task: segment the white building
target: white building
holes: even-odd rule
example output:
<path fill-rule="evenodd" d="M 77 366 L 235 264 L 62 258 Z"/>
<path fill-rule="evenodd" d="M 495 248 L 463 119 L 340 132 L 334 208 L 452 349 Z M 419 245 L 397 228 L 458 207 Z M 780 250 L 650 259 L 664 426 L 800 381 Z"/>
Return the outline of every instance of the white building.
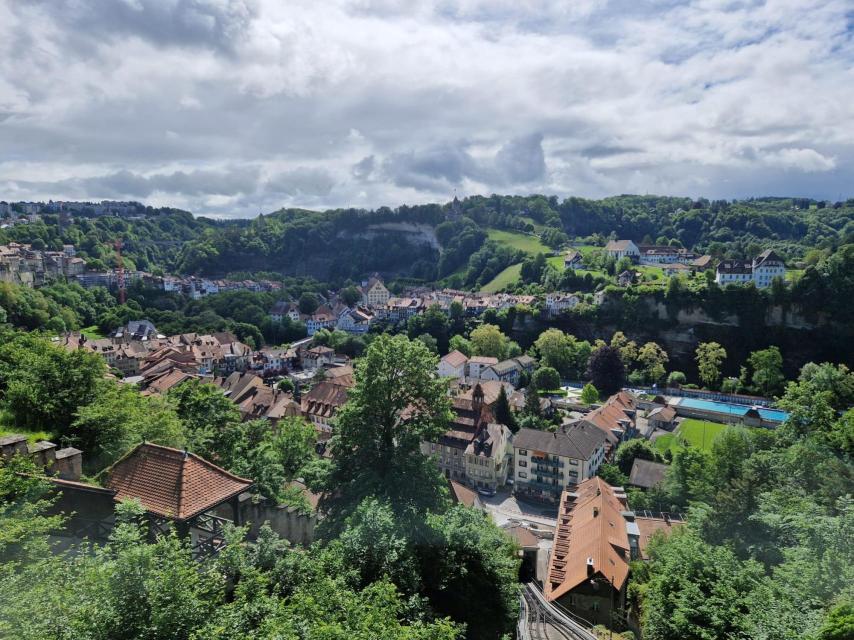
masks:
<path fill-rule="evenodd" d="M 464 378 L 466 374 L 466 366 L 469 360 L 467 356 L 458 350 L 454 350 L 441 358 L 437 368 L 438 375 L 441 377 L 448 377 L 460 379 Z"/>
<path fill-rule="evenodd" d="M 484 370 L 489 367 L 498 364 L 498 359 L 493 357 L 478 356 L 474 356 L 469 359 L 466 368 L 466 372 L 467 376 L 473 379 L 481 379 Z"/>
<path fill-rule="evenodd" d="M 639 249 L 633 241 L 629 240 L 612 240 L 607 243 L 605 250 L 609 256 L 618 260 L 624 257 L 628 257 L 635 260 L 639 259 L 640 253 Z"/>
<path fill-rule="evenodd" d="M 594 424 L 583 420 L 575 424 L 562 426 L 555 433 L 523 428 L 515 435 L 513 443 L 514 455 L 514 494 L 557 503 L 564 488 L 574 486 L 595 475 L 604 460 L 606 440 L 605 433 Z"/>
<path fill-rule="evenodd" d="M 785 278 L 786 269 L 783 260 L 772 250 L 765 250 L 751 262 L 739 260 L 725 260 L 720 262 L 716 270 L 715 282 L 721 286 L 729 284 L 745 284 L 752 281 L 757 288 L 765 288 L 771 285 L 774 278 Z"/>
<path fill-rule="evenodd" d="M 389 300 L 390 294 L 380 278 L 375 276 L 363 283 L 359 289 L 362 295 L 362 305 L 371 308 L 376 308 L 385 307 Z"/>

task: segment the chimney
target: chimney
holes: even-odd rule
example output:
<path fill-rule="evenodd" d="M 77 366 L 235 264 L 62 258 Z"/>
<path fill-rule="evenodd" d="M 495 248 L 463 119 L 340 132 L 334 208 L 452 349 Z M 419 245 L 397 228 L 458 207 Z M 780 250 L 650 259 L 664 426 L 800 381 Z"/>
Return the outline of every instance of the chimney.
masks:
<path fill-rule="evenodd" d="M 28 451 L 26 436 L 15 434 L 0 438 L 0 458 L 7 459 L 12 457 L 17 454 L 26 454 Z"/>
<path fill-rule="evenodd" d="M 594 566 L 594 561 L 592 557 L 588 557 L 586 562 L 587 574 L 589 576 L 593 575 L 595 571 Z"/>
<path fill-rule="evenodd" d="M 56 444 L 46 441 L 40 441 L 32 445 L 28 445 L 28 451 L 35 464 L 43 467 L 46 473 L 50 474 L 54 473 L 54 469 L 56 462 Z"/>
<path fill-rule="evenodd" d="M 599 509 L 598 507 L 594 507 L 593 510 L 593 518 L 598 517 L 599 513 Z"/>
<path fill-rule="evenodd" d="M 82 451 L 72 447 L 68 447 L 56 451 L 56 468 L 59 478 L 66 480 L 78 481 L 82 474 Z"/>

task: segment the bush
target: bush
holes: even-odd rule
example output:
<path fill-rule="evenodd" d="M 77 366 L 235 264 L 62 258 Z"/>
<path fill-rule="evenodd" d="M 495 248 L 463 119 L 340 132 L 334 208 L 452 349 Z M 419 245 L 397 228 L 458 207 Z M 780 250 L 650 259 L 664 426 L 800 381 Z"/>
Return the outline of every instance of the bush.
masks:
<path fill-rule="evenodd" d="M 687 379 L 684 373 L 680 371 L 673 371 L 668 375 L 667 382 L 668 386 L 677 386 L 684 385 Z"/>
<path fill-rule="evenodd" d="M 556 369 L 549 367 L 541 367 L 535 372 L 533 377 L 535 385 L 538 389 L 549 390 L 560 388 L 560 376 Z"/>

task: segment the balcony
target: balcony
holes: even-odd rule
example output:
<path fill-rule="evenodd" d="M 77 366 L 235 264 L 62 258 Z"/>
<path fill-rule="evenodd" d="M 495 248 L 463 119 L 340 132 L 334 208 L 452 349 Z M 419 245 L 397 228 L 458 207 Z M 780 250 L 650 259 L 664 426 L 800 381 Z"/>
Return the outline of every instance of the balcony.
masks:
<path fill-rule="evenodd" d="M 531 472 L 539 475 L 554 478 L 560 478 L 560 472 L 554 468 L 545 467 L 538 465 L 531 469 Z"/>
<path fill-rule="evenodd" d="M 551 460 L 551 459 L 539 456 L 532 456 L 531 459 L 533 463 L 537 464 L 544 465 L 561 468 L 565 466 L 563 462 L 559 461 Z"/>

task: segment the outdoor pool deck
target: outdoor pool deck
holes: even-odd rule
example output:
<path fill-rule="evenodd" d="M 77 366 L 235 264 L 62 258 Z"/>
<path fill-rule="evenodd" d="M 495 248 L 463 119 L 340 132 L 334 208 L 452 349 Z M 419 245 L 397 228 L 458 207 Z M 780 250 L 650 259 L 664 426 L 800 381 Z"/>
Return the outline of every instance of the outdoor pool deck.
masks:
<path fill-rule="evenodd" d="M 669 397 L 667 402 L 677 410 L 677 414 L 723 421 L 728 422 L 749 422 L 752 416 L 748 414 L 758 415 L 762 422 L 776 425 L 785 421 L 788 417 L 788 413 L 782 410 L 757 406 L 753 407 L 749 406 L 702 399 L 682 397 Z"/>

